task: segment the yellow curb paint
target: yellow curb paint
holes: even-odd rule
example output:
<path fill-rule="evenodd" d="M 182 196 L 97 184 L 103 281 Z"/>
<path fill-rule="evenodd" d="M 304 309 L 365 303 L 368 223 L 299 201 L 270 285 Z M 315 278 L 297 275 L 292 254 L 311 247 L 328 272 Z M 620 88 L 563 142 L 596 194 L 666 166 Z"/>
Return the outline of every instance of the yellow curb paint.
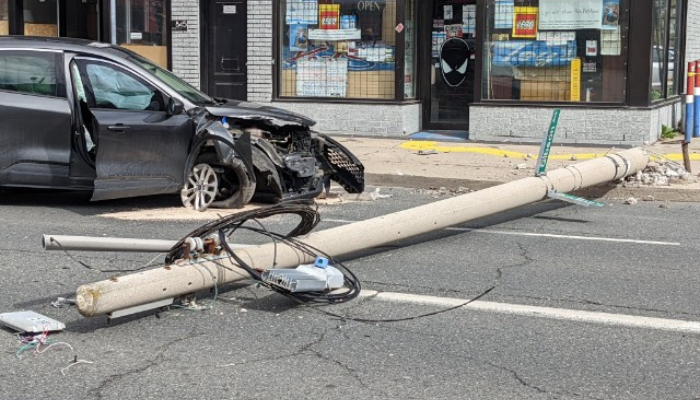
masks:
<path fill-rule="evenodd" d="M 499 157 L 518 158 L 527 158 L 527 154 L 521 152 L 482 147 L 450 146 L 443 143 L 432 141 L 408 141 L 400 145 L 401 149 L 413 151 L 435 151 L 443 153 L 468 153 L 488 155 Z M 550 160 L 568 160 L 575 161 L 588 160 L 603 157 L 611 152 L 605 152 L 603 153 L 582 153 L 560 154 L 554 154 L 550 155 Z M 662 157 L 652 155 L 652 160 L 659 161 L 657 160 L 668 159 L 674 161 L 683 161 L 682 154 L 666 154 Z M 691 161 L 700 161 L 700 154 L 690 154 Z"/>

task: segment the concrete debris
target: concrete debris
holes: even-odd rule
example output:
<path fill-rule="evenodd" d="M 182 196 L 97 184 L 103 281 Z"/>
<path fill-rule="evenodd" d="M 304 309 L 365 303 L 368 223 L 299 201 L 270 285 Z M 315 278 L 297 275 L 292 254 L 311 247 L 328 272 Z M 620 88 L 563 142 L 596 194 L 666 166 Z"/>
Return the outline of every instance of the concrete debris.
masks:
<path fill-rule="evenodd" d="M 531 159 L 535 157 L 534 156 L 533 154 L 529 154 L 529 152 L 526 156 L 527 159 Z"/>
<path fill-rule="evenodd" d="M 419 150 L 417 154 L 420 155 L 429 155 L 440 154 L 435 150 Z"/>
<path fill-rule="evenodd" d="M 50 305 L 56 308 L 62 308 L 70 306 L 74 306 L 76 304 L 76 300 L 71 298 L 58 297 L 56 301 L 50 303 L 52 304 Z"/>
<path fill-rule="evenodd" d="M 632 197 L 631 197 L 626 200 L 625 200 L 624 204 L 630 205 L 634 205 L 638 204 L 638 200 L 636 198 Z"/>
<path fill-rule="evenodd" d="M 625 182 L 625 186 L 631 186 L 635 187 L 644 186 L 670 186 L 675 183 L 688 183 L 696 181 L 698 179 L 686 171 L 683 165 L 672 161 L 663 161 L 659 162 L 650 162 L 646 168 L 642 171 L 637 172 L 637 174 L 629 177 Z"/>
<path fill-rule="evenodd" d="M 576 155 L 571 155 L 570 160 L 571 161 L 577 161 L 578 159 Z"/>
<path fill-rule="evenodd" d="M 517 169 L 527 169 L 528 167 L 529 166 L 525 163 L 521 164 L 519 164 L 514 167 Z"/>
<path fill-rule="evenodd" d="M 380 194 L 380 188 L 375 188 L 375 190 L 371 192 L 366 192 L 359 194 L 353 196 L 348 199 L 354 201 L 374 201 L 382 199 L 387 199 L 393 197 L 392 195 L 386 195 Z"/>

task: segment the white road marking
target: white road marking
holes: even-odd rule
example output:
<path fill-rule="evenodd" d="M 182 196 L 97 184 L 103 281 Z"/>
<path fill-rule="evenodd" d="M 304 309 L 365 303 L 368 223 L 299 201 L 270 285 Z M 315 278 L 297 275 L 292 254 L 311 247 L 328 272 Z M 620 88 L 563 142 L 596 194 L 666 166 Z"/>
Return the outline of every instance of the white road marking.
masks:
<path fill-rule="evenodd" d="M 634 328 L 638 328 L 686 333 L 700 333 L 700 322 L 628 315 L 545 307 L 512 304 L 483 301 L 475 301 L 462 308 L 469 310 L 502 314 L 567 321 Z M 447 298 L 441 297 L 363 290 L 360 297 L 370 297 L 374 300 L 403 303 L 429 305 L 443 307 L 453 307 L 465 303 L 468 299 Z"/>
<path fill-rule="evenodd" d="M 628 239 L 604 237 L 580 236 L 537 233 L 513 231 L 509 231 L 486 229 L 478 229 L 466 228 L 450 227 L 444 229 L 451 231 L 470 232 L 486 234 L 507 235 L 519 236 L 542 237 L 559 239 L 574 240 L 599 241 L 621 243 L 643 244 L 648 245 L 675 246 L 681 246 L 681 243 L 677 242 L 652 241 L 648 240 Z M 322 222 L 327 222 L 349 224 L 357 221 L 344 220 L 340 219 L 323 219 Z"/>
<path fill-rule="evenodd" d="M 445 230 L 491 234 L 504 235 L 523 236 L 540 237 L 575 240 L 600 241 L 611 242 L 653 245 L 674 246 L 680 246 L 682 243 L 674 242 L 653 241 L 647 240 L 627 239 L 604 237 L 581 236 L 571 235 L 563 235 L 525 232 L 484 229 L 456 228 L 452 227 Z"/>

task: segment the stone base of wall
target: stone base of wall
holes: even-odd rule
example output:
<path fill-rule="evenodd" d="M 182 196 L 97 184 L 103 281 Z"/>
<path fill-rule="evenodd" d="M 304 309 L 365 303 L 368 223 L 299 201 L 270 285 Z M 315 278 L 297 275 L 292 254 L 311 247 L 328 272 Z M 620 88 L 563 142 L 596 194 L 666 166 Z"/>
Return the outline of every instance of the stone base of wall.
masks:
<path fill-rule="evenodd" d="M 317 124 L 313 129 L 323 133 L 338 134 L 354 134 L 366 136 L 391 137 L 399 137 L 419 131 L 421 127 L 420 114 L 420 104 L 398 105 L 374 104 L 345 104 L 323 103 L 305 103 L 273 102 L 274 106 L 296 112 L 316 120 Z"/>
<path fill-rule="evenodd" d="M 654 109 L 608 109 L 562 108 L 557 134 L 556 141 L 560 143 L 605 144 L 618 144 L 635 145 L 647 142 L 654 142 L 660 138 L 662 125 L 677 127 L 681 119 L 681 106 L 680 102 Z M 484 141 L 526 141 L 539 142 L 548 130 L 554 107 L 531 107 L 515 106 L 511 107 L 473 106 L 470 109 L 470 139 Z"/>

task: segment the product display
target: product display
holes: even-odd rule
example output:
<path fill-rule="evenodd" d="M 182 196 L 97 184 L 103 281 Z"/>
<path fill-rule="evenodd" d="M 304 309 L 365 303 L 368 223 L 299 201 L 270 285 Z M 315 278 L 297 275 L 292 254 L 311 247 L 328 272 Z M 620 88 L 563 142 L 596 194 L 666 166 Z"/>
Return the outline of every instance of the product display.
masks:
<path fill-rule="evenodd" d="M 502 0 L 490 0 L 487 12 L 486 42 L 484 48 L 484 97 L 488 99 L 546 102 L 624 102 L 626 94 L 624 85 L 614 84 L 626 76 L 626 37 L 629 28 L 620 12 L 628 9 L 630 0 L 534 0 L 524 1 Z"/>
<path fill-rule="evenodd" d="M 288 0 L 284 8 L 285 36 L 282 57 L 281 92 L 283 96 L 297 97 L 366 98 L 388 99 L 395 97 L 396 73 L 396 1 L 388 0 L 365 2 L 338 0 L 330 4 L 307 0 Z"/>

